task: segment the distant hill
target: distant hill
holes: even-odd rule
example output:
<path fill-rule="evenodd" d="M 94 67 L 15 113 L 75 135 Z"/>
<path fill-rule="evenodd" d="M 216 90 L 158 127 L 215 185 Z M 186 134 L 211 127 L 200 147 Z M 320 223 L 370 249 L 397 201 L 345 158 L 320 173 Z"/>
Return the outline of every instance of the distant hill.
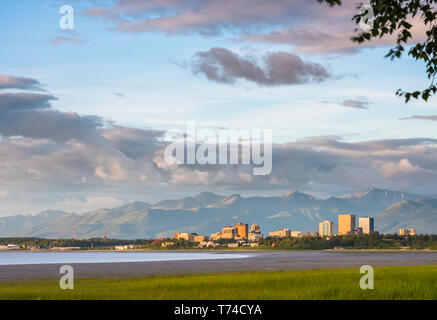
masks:
<path fill-rule="evenodd" d="M 176 209 L 188 209 L 202 207 L 222 200 L 227 197 L 222 196 L 209 192 L 204 192 L 192 197 L 188 197 L 180 199 L 174 200 L 164 200 L 159 202 L 153 206 L 153 208 Z"/>
<path fill-rule="evenodd" d="M 130 203 L 116 208 L 96 210 L 79 215 L 66 213 L 57 215 L 38 223 L 33 216 L 0 218 L 0 226 L 17 218 L 14 229 L 2 228 L 3 235 L 14 235 L 53 238 L 71 238 L 74 229 L 78 238 L 106 237 L 122 239 L 149 238 L 168 236 L 175 232 L 194 232 L 207 235 L 220 230 L 225 224 L 234 224 L 241 221 L 249 224 L 258 223 L 265 234 L 279 228 L 287 228 L 304 231 L 316 231 L 320 220 L 328 219 L 337 224 L 337 214 L 342 213 L 350 213 L 359 216 L 375 216 L 375 228 L 381 232 L 395 232 L 399 226 L 411 227 L 416 225 L 419 232 L 437 232 L 437 215 L 432 214 L 437 207 L 433 205 L 437 200 L 414 194 L 372 188 L 361 192 L 341 197 L 332 197 L 328 199 L 319 199 L 307 194 L 292 190 L 281 196 L 263 197 L 243 197 L 237 194 L 223 196 L 208 192 L 201 193 L 195 196 L 174 200 L 164 200 L 153 205 L 142 202 Z"/>
<path fill-rule="evenodd" d="M 406 227 L 411 228 L 416 228 L 419 233 L 437 233 L 437 199 L 421 199 L 423 200 L 406 201 L 402 201 L 391 206 L 375 216 L 375 223 L 381 228 L 387 232 L 398 232 L 398 229 Z"/>
<path fill-rule="evenodd" d="M 53 220 L 64 217 L 69 215 L 69 212 L 48 210 L 35 215 L 19 215 L 4 217 L 0 218 L 0 237 L 11 236 L 15 235 L 27 229 L 31 229 L 36 226 L 47 222 Z"/>

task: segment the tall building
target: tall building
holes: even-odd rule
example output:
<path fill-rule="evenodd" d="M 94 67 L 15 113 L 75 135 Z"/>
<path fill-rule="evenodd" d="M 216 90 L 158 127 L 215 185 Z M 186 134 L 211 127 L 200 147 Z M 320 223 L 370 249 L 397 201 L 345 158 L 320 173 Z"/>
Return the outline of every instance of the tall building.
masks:
<path fill-rule="evenodd" d="M 326 236 L 331 236 L 333 233 L 333 222 L 332 222 L 328 220 L 325 220 L 319 223 L 319 234 L 321 237 Z"/>
<path fill-rule="evenodd" d="M 225 239 L 234 239 L 236 235 L 236 229 L 234 227 L 230 226 L 225 226 L 222 230 L 222 238 Z"/>
<path fill-rule="evenodd" d="M 258 241 L 262 239 L 263 237 L 262 233 L 261 232 L 260 226 L 257 224 L 253 224 L 250 229 L 248 236 L 248 240 L 251 241 Z"/>
<path fill-rule="evenodd" d="M 248 225 L 240 222 L 240 223 L 235 224 L 234 228 L 236 229 L 236 236 L 242 239 L 247 239 L 248 237 Z"/>
<path fill-rule="evenodd" d="M 338 215 L 338 235 L 345 235 L 352 231 L 356 229 L 356 216 L 351 214 L 342 214 Z"/>
<path fill-rule="evenodd" d="M 359 228 L 362 228 L 362 233 L 364 234 L 368 234 L 372 232 L 374 232 L 374 218 L 372 217 L 360 217 L 359 220 Z"/>
<path fill-rule="evenodd" d="M 250 232 L 257 233 L 261 233 L 261 230 L 259 225 L 255 223 L 255 224 L 252 225 L 250 229 Z"/>

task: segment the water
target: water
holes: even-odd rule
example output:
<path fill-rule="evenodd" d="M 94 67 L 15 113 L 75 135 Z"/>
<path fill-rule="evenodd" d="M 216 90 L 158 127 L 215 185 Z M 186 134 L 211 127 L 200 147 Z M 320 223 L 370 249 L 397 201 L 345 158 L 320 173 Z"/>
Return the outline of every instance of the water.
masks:
<path fill-rule="evenodd" d="M 248 255 L 238 254 L 210 253 L 182 252 L 97 252 L 39 252 L 17 251 L 4 251 L 0 253 L 0 265 L 16 265 L 39 264 L 61 264 L 84 263 L 103 263 L 126 262 L 168 261 L 195 260 L 205 260 L 223 259 L 244 258 Z"/>

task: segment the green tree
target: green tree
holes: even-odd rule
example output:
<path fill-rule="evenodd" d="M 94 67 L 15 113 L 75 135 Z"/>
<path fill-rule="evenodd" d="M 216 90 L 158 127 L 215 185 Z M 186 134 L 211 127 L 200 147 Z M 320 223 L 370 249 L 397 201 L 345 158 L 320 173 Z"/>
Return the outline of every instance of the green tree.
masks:
<path fill-rule="evenodd" d="M 430 82 L 429 86 L 423 90 L 407 91 L 400 89 L 395 94 L 404 97 L 407 103 L 411 98 L 427 100 L 430 96 L 435 94 L 437 90 L 435 83 L 435 79 L 437 72 L 437 26 L 435 22 L 437 14 L 436 9 L 437 0 L 370 0 L 369 4 L 372 8 L 374 15 L 373 24 L 369 31 L 361 31 L 351 40 L 355 42 L 362 43 L 377 38 L 381 38 L 388 35 L 395 35 L 397 44 L 389 50 L 386 56 L 392 60 L 400 58 L 405 51 L 405 47 L 412 38 L 411 30 L 412 26 L 411 21 L 412 18 L 419 17 L 426 27 L 426 38 L 424 42 L 410 43 L 407 55 L 418 61 L 422 61 L 426 67 L 426 75 Z M 357 24 L 367 19 L 367 11 L 352 16 L 352 20 Z M 333 7 L 342 4 L 342 0 L 316 0 L 320 3 L 324 2 Z M 356 9 L 364 8 L 362 4 Z"/>

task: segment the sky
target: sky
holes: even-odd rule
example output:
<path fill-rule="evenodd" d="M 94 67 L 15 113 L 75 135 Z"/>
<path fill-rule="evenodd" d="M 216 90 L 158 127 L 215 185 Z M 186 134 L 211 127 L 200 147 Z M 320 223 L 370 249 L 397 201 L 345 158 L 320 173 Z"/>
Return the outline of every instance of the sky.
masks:
<path fill-rule="evenodd" d="M 393 61 L 383 57 L 394 42 L 390 37 L 360 46 L 350 41 L 356 27 L 351 20 L 357 5 L 354 1 L 343 1 L 343 6 L 331 8 L 311 0 L 251 0 L 123 0 L 103 1 L 95 0 L 44 0 L 0 1 L 0 216 L 35 213 L 48 209 L 82 212 L 102 207 L 113 207 L 131 201 L 156 202 L 165 198 L 175 198 L 207 191 L 223 194 L 262 195 L 280 194 L 292 188 L 321 197 L 336 196 L 373 187 L 430 195 L 437 195 L 437 129 L 437 100 L 405 102 L 394 94 L 399 87 L 406 90 L 421 89 L 428 85 L 423 64 L 406 57 Z M 270 129 L 273 133 L 273 171 L 267 176 L 254 176 L 249 165 L 169 165 L 163 161 L 165 130 L 185 130 L 188 120 L 203 128 Z M 74 30 L 60 29 L 60 7 L 70 5 L 74 11 Z M 414 41 L 423 40 L 424 28 L 414 20 Z"/>

